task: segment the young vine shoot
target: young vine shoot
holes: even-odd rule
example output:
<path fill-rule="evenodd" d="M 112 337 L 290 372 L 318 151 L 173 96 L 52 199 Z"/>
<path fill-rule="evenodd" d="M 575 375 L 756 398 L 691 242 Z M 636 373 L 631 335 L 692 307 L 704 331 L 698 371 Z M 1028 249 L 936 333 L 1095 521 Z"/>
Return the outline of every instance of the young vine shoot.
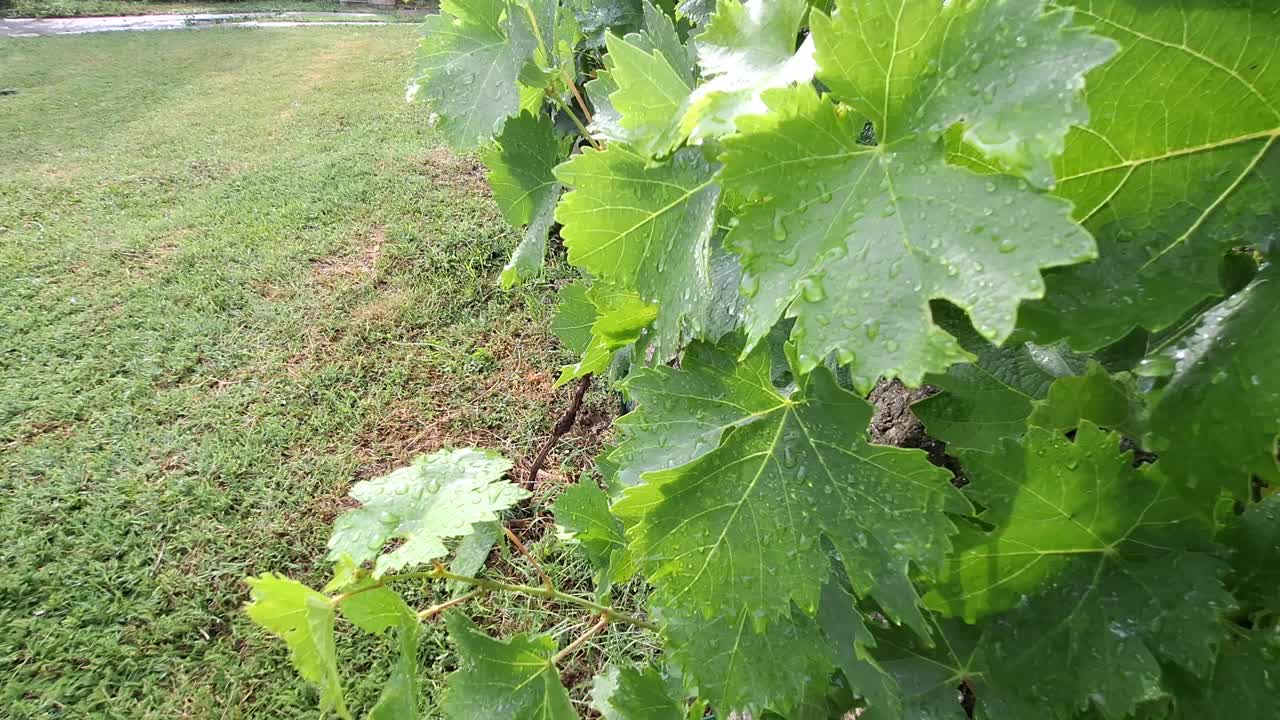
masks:
<path fill-rule="evenodd" d="M 369 718 L 419 718 L 419 638 L 425 621 L 446 625 L 456 667 L 431 713 L 455 720 L 695 720 L 706 717 L 866 720 L 1280 718 L 1280 346 L 1280 6 L 1271 0 L 459 0 L 445 0 L 425 24 L 410 93 L 428 104 L 439 132 L 459 151 L 482 155 L 497 206 L 523 237 L 499 281 L 506 288 L 539 275 L 553 237 L 582 278 L 562 289 L 554 330 L 582 359 L 561 371 L 560 384 L 590 375 L 611 380 L 634 406 L 597 464 L 605 490 L 588 475 L 554 501 L 554 520 L 596 570 L 594 592 L 565 591 L 545 572 L 525 586 L 485 578 L 484 556 L 501 537 L 525 552 L 502 518 L 529 493 L 508 477 L 510 462 L 486 450 L 444 450 L 352 489 L 361 506 L 338 518 L 328 548 L 334 579 L 320 591 L 273 573 L 251 578 L 250 617 L 281 640 L 324 708 L 350 719 L 333 629 L 338 618 L 387 639 L 400 655 Z M 940 389 L 911 409 L 950 457 L 942 468 L 921 451 L 872 443 L 868 392 L 891 379 Z M 517 594 L 579 616 L 588 630 L 575 639 L 533 632 L 495 638 L 471 618 L 481 595 L 491 607 Z M 559 671 L 589 641 L 626 627 L 660 648 L 647 665 L 608 667 L 572 697 Z M 642 607 L 624 612 L 610 602 L 622 587 L 644 586 Z M 417 610 L 399 592 L 405 589 L 443 601 Z"/>

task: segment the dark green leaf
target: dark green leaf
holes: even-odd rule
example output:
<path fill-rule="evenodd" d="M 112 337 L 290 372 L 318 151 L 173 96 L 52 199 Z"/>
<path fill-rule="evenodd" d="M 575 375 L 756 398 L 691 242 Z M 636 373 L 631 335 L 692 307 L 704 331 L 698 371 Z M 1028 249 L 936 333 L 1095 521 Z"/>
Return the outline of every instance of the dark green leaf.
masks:
<path fill-rule="evenodd" d="M 724 384 L 706 367 L 691 373 L 655 371 L 688 389 L 645 409 L 645 423 L 688 423 L 709 429 L 708 435 L 686 437 L 683 453 L 700 451 L 700 444 L 713 442 L 726 405 L 748 413 L 721 436 L 719 446 L 684 465 L 669 470 L 648 472 L 612 509 L 627 524 L 632 554 L 655 586 L 659 603 L 713 616 L 737 618 L 743 608 L 756 630 L 790 614 L 791 601 L 812 614 L 830 571 L 823 538 L 835 545 L 857 593 L 874 597 L 890 616 L 924 630 L 907 572 L 913 565 L 927 572 L 941 569 L 954 528 L 945 511 L 966 511 L 966 505 L 950 485 L 948 472 L 929 464 L 923 452 L 870 445 L 865 435 L 872 409 L 864 400 L 840 388 L 825 367 L 812 372 L 795 392 L 784 394 L 771 388 L 759 348 L 743 367 L 755 369 L 756 386 L 746 383 L 748 371 Z M 767 401 L 772 409 L 746 410 Z"/>
<path fill-rule="evenodd" d="M 1277 437 L 1280 433 L 1280 313 L 1280 271 L 1270 266 L 1246 288 L 1205 314 L 1191 332 L 1159 357 L 1173 369 L 1167 386 L 1159 393 L 1152 409 L 1148 445 L 1160 455 L 1169 472 L 1193 496 L 1210 503 L 1221 491 L 1240 499 L 1248 497 L 1252 475 L 1269 484 L 1280 484 L 1280 470 L 1276 458 Z"/>
<path fill-rule="evenodd" d="M 1246 608 L 1280 614 L 1280 494 L 1273 494 L 1260 503 L 1248 507 L 1242 515 L 1235 517 L 1221 535 L 1220 541 L 1233 552 L 1230 561 L 1232 572 L 1228 585 Z"/>
<path fill-rule="evenodd" d="M 525 235 L 501 275 L 501 287 L 509 288 L 539 273 L 544 261 L 547 237 L 554 215 L 554 208 L 562 189 L 552 173 L 560 159 L 562 148 L 549 117 L 523 113 L 506 123 L 496 146 L 484 156 L 494 198 L 507 220 L 516 228 L 525 228 Z"/>

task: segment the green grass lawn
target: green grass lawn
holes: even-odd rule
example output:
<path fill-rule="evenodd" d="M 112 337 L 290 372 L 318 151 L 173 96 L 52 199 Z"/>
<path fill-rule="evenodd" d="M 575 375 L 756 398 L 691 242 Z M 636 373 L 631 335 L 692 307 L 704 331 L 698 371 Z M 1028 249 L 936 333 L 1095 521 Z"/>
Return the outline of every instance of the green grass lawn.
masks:
<path fill-rule="evenodd" d="M 426 124 L 424 108 L 403 103 L 403 80 L 411 64 L 414 29 L 345 27 L 263 31 L 223 29 L 0 41 L 0 87 L 18 91 L 0 98 L 0 687 L 4 718 L 271 718 L 316 715 L 315 695 L 289 670 L 283 646 L 253 628 L 243 614 L 244 576 L 273 569 L 317 585 L 325 581 L 324 539 L 351 483 L 443 446 L 475 444 L 524 458 L 566 403 L 549 385 L 556 367 L 567 359 L 546 331 L 554 282 L 569 272 L 557 263 L 545 282 L 515 293 L 497 291 L 494 280 L 515 240 L 488 196 L 478 164 L 447 151 Z M 348 685 L 353 705 L 368 707 L 391 660 L 379 644 L 341 629 L 348 672 L 369 675 Z M 598 443 L 590 422 L 558 449 L 546 482 L 553 485 L 583 465 Z M 429 702 L 450 660 L 442 633 L 433 629 L 423 641 L 424 699 Z M 479 611 L 490 625 L 511 629 L 556 622 L 531 606 Z M 536 548 L 570 584 L 585 576 L 548 531 Z M 610 400 L 597 394 L 590 409 L 599 428 Z M 498 564 L 515 575 L 527 570 L 518 561 Z M 574 633 L 576 619 L 555 627 Z"/>
<path fill-rule="evenodd" d="M 203 0 L 191 0 L 175 2 L 154 2 L 150 0 L 0 0 L 0 17 L 61 17 L 146 14 L 267 12 L 295 11 L 324 12 L 347 11 L 370 11 L 360 7 L 343 8 L 337 0 Z"/>

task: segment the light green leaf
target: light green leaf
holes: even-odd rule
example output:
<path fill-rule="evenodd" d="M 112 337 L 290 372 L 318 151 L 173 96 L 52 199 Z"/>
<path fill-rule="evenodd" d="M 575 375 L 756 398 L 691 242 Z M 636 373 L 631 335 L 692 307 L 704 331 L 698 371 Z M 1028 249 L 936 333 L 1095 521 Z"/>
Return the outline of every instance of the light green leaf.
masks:
<path fill-rule="evenodd" d="M 873 147 L 857 143 L 863 123 L 806 87 L 767 93 L 773 115 L 740 119 L 742 135 L 726 138 L 722 182 L 742 193 L 755 192 L 772 199 L 744 208 L 727 244 L 743 257 L 746 326 L 752 343 L 764 338 L 782 313 L 797 317 L 791 337 L 800 352 L 801 370 L 812 369 L 831 353 L 851 369 L 856 387 L 867 392 L 878 376 L 901 377 L 906 384 L 919 384 L 926 374 L 972 358 L 953 338 L 934 323 L 928 300 L 944 297 L 968 312 L 980 334 L 998 345 L 1010 335 L 1018 302 L 1041 294 L 1040 268 L 1089 258 L 1093 244 L 1085 232 L 1069 220 L 1068 204 L 1026 188 L 1025 182 L 1006 176 L 983 177 L 943 164 L 941 146 L 915 138 Z"/>
<path fill-rule="evenodd" d="M 411 720 L 417 717 L 417 681 L 418 619 L 399 594 L 384 586 L 361 592 L 344 599 L 340 606 L 345 617 L 366 632 L 380 635 L 390 628 L 395 627 L 399 655 L 392 672 L 369 715 L 370 720 Z"/>
<path fill-rule="evenodd" d="M 811 618 L 797 611 L 776 619 L 766 632 L 757 632 L 754 620 L 745 608 L 733 613 L 705 618 L 700 613 L 685 614 L 673 608 L 665 608 L 658 614 L 668 640 L 667 655 L 681 670 L 688 684 L 697 687 L 699 696 L 708 700 L 718 713 L 745 712 L 757 716 L 767 708 L 786 714 L 800 700 L 798 690 L 817 678 L 827 677 L 834 669 L 817 626 Z"/>
<path fill-rule="evenodd" d="M 609 75 L 618 88 L 608 96 L 612 107 L 619 115 L 618 122 L 633 148 L 648 158 L 665 156 L 683 140 L 679 122 L 688 104 L 691 87 L 660 50 L 647 50 L 626 39 L 609 34 L 606 39 L 611 64 Z"/>
<path fill-rule="evenodd" d="M 657 50 L 687 86 L 692 87 L 697 84 L 694 66 L 694 55 L 691 49 L 682 42 L 670 15 L 645 0 L 642 4 L 644 20 L 642 29 L 636 33 L 629 33 L 624 36 L 625 40 L 647 52 Z"/>
<path fill-rule="evenodd" d="M 429 16 L 423 22 L 422 39 L 417 56 L 414 84 L 439 117 L 439 129 L 453 147 L 462 150 L 474 148 L 498 133 L 506 119 L 519 111 L 521 100 L 517 79 L 524 64 L 533 57 L 537 44 L 524 12 L 512 12 L 507 0 L 442 0 L 440 14 Z"/>
<path fill-rule="evenodd" d="M 579 362 L 564 367 L 556 384 L 558 386 L 592 373 L 602 373 L 607 369 L 616 351 L 638 341 L 643 330 L 652 324 L 658 312 L 657 306 L 646 303 L 634 292 L 622 290 L 607 283 L 597 281 L 586 291 L 586 297 L 593 305 L 595 316 L 591 326 L 591 336 Z"/>
<path fill-rule="evenodd" d="M 578 354 L 583 353 L 591 341 L 591 328 L 598 316 L 595 305 L 588 297 L 590 286 L 583 281 L 577 281 L 561 288 L 558 294 L 557 310 L 552 322 L 552 331 L 567 349 Z"/>
<path fill-rule="evenodd" d="M 1214 3 L 1180 0 L 1153 3 L 1142 0 L 1065 0 L 1059 4 L 1076 6 L 1077 21 L 1124 44 L 1125 51 L 1088 76 L 1087 100 L 1094 114 L 1087 130 L 1074 130 L 1057 165 L 1057 194 L 1075 203 L 1075 217 L 1085 223 L 1098 241 L 1099 261 L 1049 274 L 1047 299 L 1024 307 L 1023 325 L 1035 331 L 1041 342 L 1067 336 L 1076 348 L 1096 348 L 1124 335 L 1137 325 L 1155 331 L 1172 324 L 1202 299 L 1223 294 L 1218 271 L 1229 248 L 1265 242 L 1280 221 L 1280 148 L 1276 148 L 1280 127 L 1280 6 L 1266 0 Z"/>
<path fill-rule="evenodd" d="M 455 574 L 474 577 L 483 569 L 488 558 L 502 532 L 502 526 L 498 521 L 474 524 L 472 533 L 464 537 L 454 552 L 454 557 L 449 566 L 450 571 Z M 471 586 L 458 581 L 451 581 L 448 585 L 451 596 L 457 597 L 471 590 Z"/>
<path fill-rule="evenodd" d="M 591 694 L 593 706 L 605 720 L 683 720 L 685 713 L 684 694 L 678 680 L 664 676 L 660 668 L 652 664 L 642 668 L 626 667 L 611 667 L 595 678 Z"/>
<path fill-rule="evenodd" d="M 580 483 L 567 488 L 554 502 L 551 509 L 556 521 L 582 548 L 588 560 L 599 572 L 604 586 L 625 580 L 633 571 L 627 552 L 623 524 L 609 511 L 609 498 L 594 482 Z"/>
<path fill-rule="evenodd" d="M 1039 346 L 1029 343 L 1011 342 L 1007 347 L 998 347 L 985 341 L 964 321 L 942 323 L 959 341 L 962 348 L 975 356 L 974 362 L 953 365 L 943 374 L 929 374 L 925 381 L 941 388 L 945 391 L 913 404 L 912 411 L 924 424 L 930 436 L 946 442 L 951 452 L 964 449 L 995 450 L 1003 438 L 1016 438 L 1024 433 L 1035 401 L 1045 398 L 1054 379 L 1084 372 L 1086 357 L 1071 353 L 1065 345 Z"/>
<path fill-rule="evenodd" d="M 1206 313 L 1190 333 L 1163 353 L 1163 361 L 1173 367 L 1173 374 L 1154 402 L 1147 445 L 1160 455 L 1170 474 L 1193 496 L 1210 503 L 1223 490 L 1236 499 L 1248 497 L 1252 475 L 1271 485 L 1280 483 L 1280 471 L 1276 459 L 1276 444 L 1280 429 L 1280 316 L 1280 272 L 1273 266 L 1263 270 L 1249 286 Z"/>
<path fill-rule="evenodd" d="M 323 592 L 327 593 L 345 589 L 362 579 L 364 572 L 352 557 L 346 554 L 341 554 L 335 561 L 332 579 L 322 588 Z"/>
<path fill-rule="evenodd" d="M 418 716 L 417 693 L 417 626 L 405 626 L 399 631 L 400 647 L 400 654 L 393 670 L 369 715 L 369 720 L 415 720 Z"/>
<path fill-rule="evenodd" d="M 385 586 L 360 591 L 343 599 L 339 606 L 344 617 L 366 633 L 380 635 L 390 628 L 416 625 L 416 615 L 397 592 Z M 370 585 L 375 581 L 369 580 Z"/>
<path fill-rule="evenodd" d="M 496 145 L 484 157 L 494 198 L 509 223 L 516 228 L 525 228 L 524 237 L 501 274 L 501 287 L 508 288 L 539 273 L 544 261 L 547 235 L 554 218 L 554 208 L 562 188 L 553 175 L 553 169 L 560 159 L 562 147 L 549 118 L 544 115 L 521 114 L 506 123 Z"/>
<path fill-rule="evenodd" d="M 1228 585 L 1247 609 L 1268 611 L 1280 615 L 1280 494 L 1273 494 L 1261 502 L 1247 507 L 1242 515 L 1234 518 L 1220 536 L 1220 541 L 1233 552 L 1230 561 L 1232 571 Z"/>
<path fill-rule="evenodd" d="M 1090 115 L 1081 92 L 1084 74 L 1117 53 L 1118 44 L 1071 26 L 1072 10 L 1048 6 L 1046 0 L 976 0 L 942 3 L 931 0 L 903 0 L 895 4 L 839 0 L 834 17 L 814 11 L 811 23 L 817 46 L 818 77 L 862 117 L 872 121 L 880 145 L 892 145 L 921 132 L 935 137 L 962 122 L 965 141 L 1002 165 L 1015 168 L 1040 185 L 1052 184 L 1048 159 L 1063 152 L 1065 135 L 1072 126 L 1085 125 Z"/>
<path fill-rule="evenodd" d="M 769 387 L 761 347 L 744 365 L 758 373 L 758 387 L 749 387 L 745 377 L 696 381 L 712 375 L 713 360 L 689 372 L 654 371 L 648 376 L 660 390 L 649 393 L 657 402 L 643 407 L 645 425 L 699 423 L 698 418 L 707 418 L 708 434 L 683 438 L 676 453 L 702 452 L 701 444 L 714 442 L 716 430 L 723 431 L 718 447 L 677 468 L 646 472 L 641 485 L 630 487 L 612 509 L 627 526 L 631 552 L 653 585 L 658 603 L 705 615 L 736 618 L 743 609 L 756 630 L 788 615 L 793 601 L 805 612 L 813 613 L 830 571 L 824 541 L 834 545 L 859 596 L 872 596 L 890 617 L 924 629 L 908 574 L 913 566 L 927 573 L 941 569 L 954 527 L 945 513 L 968 511 L 945 471 L 929 464 L 923 452 L 870 445 L 865 434 L 872 408 L 859 397 L 840 388 L 825 367 L 805 377 L 797 391 L 784 393 Z M 751 412 L 728 429 L 709 430 L 728 418 L 722 406 L 761 407 L 767 395 L 770 408 Z M 659 393 L 675 389 L 667 399 Z"/>
<path fill-rule="evenodd" d="M 814 368 L 830 353 L 851 369 L 858 389 L 869 390 L 877 376 L 898 376 L 911 385 L 968 357 L 953 338 L 933 323 L 928 301 L 946 298 L 967 312 L 982 336 L 999 345 L 1011 334 L 1019 302 L 1043 294 L 1042 268 L 1079 262 L 1093 256 L 1092 239 L 1070 219 L 1070 205 L 1029 188 L 1026 181 L 1003 175 L 984 176 L 945 164 L 942 132 L 962 121 L 975 142 L 1039 179 L 1036 162 L 1058 147 L 1068 126 L 1087 117 L 1076 97 L 1081 73 L 1106 59 L 1114 43 L 1062 28 L 1070 14 L 1040 15 L 1040 3 L 904 1 L 897 7 L 844 0 L 833 18 L 815 10 L 811 18 L 821 81 L 853 109 L 850 113 L 806 86 L 764 93 L 770 115 L 739 118 L 740 135 L 726 138 L 722 181 L 728 189 L 763 199 L 744 208 L 727 244 L 743 256 L 748 331 L 752 344 L 765 336 L 781 314 L 797 317 L 792 335 L 804 370 Z M 871 120 L 877 145 L 860 144 L 865 120 Z"/>
<path fill-rule="evenodd" d="M 564 196 L 556 210 L 571 262 L 601 280 L 624 289 L 636 290 L 644 301 L 660 305 L 651 343 L 659 362 L 673 356 L 681 344 L 681 339 L 699 335 L 710 296 L 709 246 L 720 189 L 712 180 L 713 168 L 694 148 L 678 151 L 670 162 L 650 167 L 646 158 L 623 146 L 612 143 L 606 151 L 587 149 L 556 169 L 557 179 L 575 189 Z"/>
<path fill-rule="evenodd" d="M 255 623 L 284 640 L 289 649 L 291 663 L 301 676 L 319 689 L 323 709 L 332 709 L 341 717 L 350 720 L 351 716 L 343 698 L 342 683 L 337 666 L 334 633 L 334 608 L 327 597 L 293 580 L 269 572 L 246 580 L 250 587 L 251 600 L 245 611 Z"/>
<path fill-rule="evenodd" d="M 494 639 L 484 634 L 462 614 L 452 612 L 445 616 L 449 634 L 458 650 L 459 668 L 448 677 L 441 705 L 444 715 L 451 720 L 576 720 L 577 716 L 551 659 L 556 649 L 554 641 L 548 636 L 521 634 L 504 641 Z"/>
<path fill-rule="evenodd" d="M 691 142 L 735 132 L 735 118 L 747 114 L 764 114 L 768 109 L 762 98 L 764 91 L 797 83 L 809 83 L 816 69 L 812 40 L 806 40 L 797 51 L 797 37 L 808 9 L 806 0 L 724 0 L 697 39 L 696 47 L 701 70 L 707 80 L 694 91 L 690 99 L 690 107 L 682 121 L 682 133 L 690 136 Z"/>
<path fill-rule="evenodd" d="M 1111 375 L 1097 362 L 1091 361 L 1084 376 L 1066 377 L 1054 382 L 1044 400 L 1036 402 L 1028 422 L 1033 425 L 1065 432 L 1076 428 L 1083 419 L 1096 425 L 1117 430 L 1132 438 L 1141 437 L 1145 424 L 1145 407 L 1132 383 Z"/>
<path fill-rule="evenodd" d="M 444 539 L 470 534 L 475 524 L 496 520 L 500 512 L 527 496 L 528 492 L 502 478 L 512 463 L 495 453 L 471 449 L 441 451 L 420 457 L 411 465 L 379 478 L 357 483 L 350 494 L 363 505 L 339 517 L 329 541 L 330 559 L 336 560 L 346 553 L 358 563 L 375 560 L 374 577 L 403 568 L 422 564 L 447 555 Z M 405 542 L 389 553 L 381 553 L 385 544 L 396 537 Z"/>

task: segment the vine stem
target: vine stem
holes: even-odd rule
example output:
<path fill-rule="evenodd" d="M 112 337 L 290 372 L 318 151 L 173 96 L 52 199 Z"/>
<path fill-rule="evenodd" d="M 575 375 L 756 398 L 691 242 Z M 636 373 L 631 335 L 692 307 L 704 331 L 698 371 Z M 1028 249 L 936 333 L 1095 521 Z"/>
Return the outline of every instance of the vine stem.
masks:
<path fill-rule="evenodd" d="M 552 587 L 513 584 L 452 573 L 439 564 L 434 570 L 384 576 L 382 583 L 400 580 L 419 579 L 442 579 L 456 581 L 486 591 L 502 591 L 555 600 L 579 606 L 604 617 L 610 622 L 619 622 L 658 632 L 659 627 L 652 623 L 582 597 L 562 592 Z"/>
<path fill-rule="evenodd" d="M 425 621 L 430 619 L 441 612 L 487 593 L 489 591 L 482 589 L 477 589 L 446 601 L 432 606 L 417 613 L 418 621 Z"/>
<path fill-rule="evenodd" d="M 569 87 L 583 113 L 583 115 L 588 125 L 593 121 L 592 115 L 585 101 L 576 84 L 570 76 L 567 70 L 561 68 L 562 75 Z"/>
<path fill-rule="evenodd" d="M 553 656 L 550 661 L 550 665 L 558 665 L 563 659 L 577 650 L 593 636 L 608 625 L 610 621 L 607 616 L 602 615 L 599 620 L 586 631 L 575 639 L 568 645 Z"/>
<path fill-rule="evenodd" d="M 503 525 L 502 530 L 506 537 L 512 543 L 513 547 L 533 565 L 541 579 L 545 588 L 554 588 L 553 582 L 543 569 L 539 562 L 530 554 L 526 547 L 519 538 L 507 527 Z"/>
<path fill-rule="evenodd" d="M 597 150 L 603 150 L 603 146 L 594 138 L 571 108 L 558 97 L 554 95 L 549 95 L 552 101 L 569 117 L 584 139 Z"/>
<path fill-rule="evenodd" d="M 592 374 L 587 374 L 581 378 L 575 389 L 570 405 L 563 416 L 553 426 L 551 435 L 541 448 L 530 465 L 525 484 L 526 489 L 531 490 L 535 489 L 538 475 L 550 451 L 562 436 L 571 430 L 575 422 L 585 394 L 592 382 Z"/>

